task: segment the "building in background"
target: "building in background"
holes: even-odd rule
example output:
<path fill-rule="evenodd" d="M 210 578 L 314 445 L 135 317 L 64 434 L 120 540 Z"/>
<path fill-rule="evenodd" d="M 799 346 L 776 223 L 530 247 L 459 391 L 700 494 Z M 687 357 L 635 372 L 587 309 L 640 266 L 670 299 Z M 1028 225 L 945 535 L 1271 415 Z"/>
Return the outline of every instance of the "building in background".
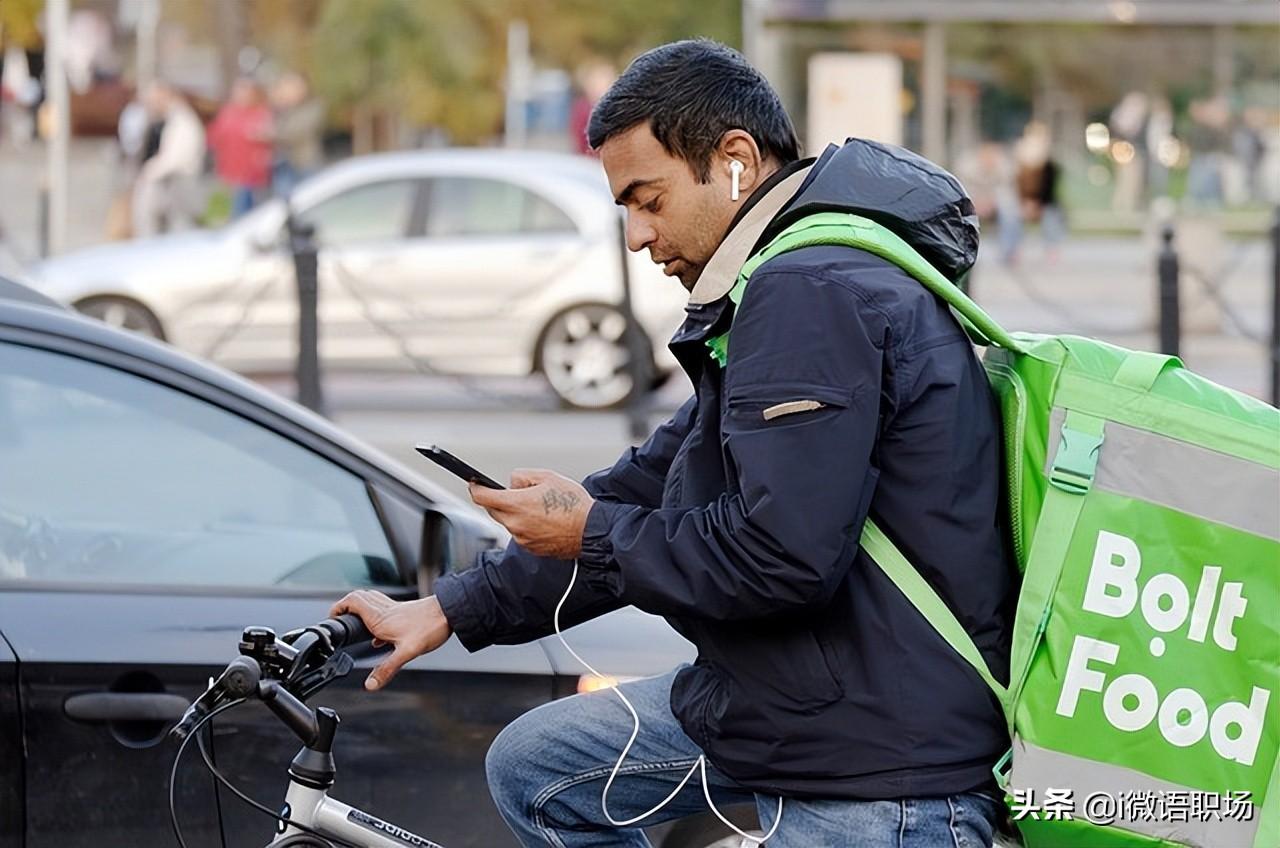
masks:
<path fill-rule="evenodd" d="M 900 142 L 934 160 L 955 165 L 989 142 L 1012 146 L 1031 121 L 1046 128 L 1053 160 L 1061 165 L 1067 201 L 1106 224 L 1144 213 L 1151 199 L 1167 194 L 1203 206 L 1254 207 L 1261 215 L 1280 190 L 1280 15 L 1271 0 L 899 0 L 743 0 L 744 50 L 778 88 L 811 153 L 840 134 L 862 134 Z M 894 61 L 901 67 L 901 93 L 896 99 L 884 94 L 890 78 Z M 892 121 L 885 106 L 896 100 L 901 109 Z"/>

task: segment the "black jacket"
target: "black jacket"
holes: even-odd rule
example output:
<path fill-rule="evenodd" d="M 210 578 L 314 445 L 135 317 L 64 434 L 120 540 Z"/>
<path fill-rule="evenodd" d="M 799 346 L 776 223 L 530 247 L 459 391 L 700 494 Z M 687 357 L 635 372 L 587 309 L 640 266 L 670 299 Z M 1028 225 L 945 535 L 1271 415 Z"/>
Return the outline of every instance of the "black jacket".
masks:
<path fill-rule="evenodd" d="M 996 406 L 975 353 L 944 304 L 892 263 L 855 249 L 819 245 L 777 256 L 755 271 L 736 316 L 727 296 L 695 304 L 670 346 L 693 381 L 697 393 L 645 443 L 584 483 L 597 502 L 589 516 L 580 562 L 583 573 L 561 617 L 566 627 L 626 604 L 663 616 L 698 648 L 698 660 L 675 678 L 672 712 L 717 768 L 750 788 L 789 795 L 872 799 L 953 794 L 991 785 L 990 769 L 1009 744 L 997 703 L 984 684 L 857 545 L 868 511 L 958 616 L 999 679 L 1006 679 L 1014 576 L 1000 524 L 1000 444 Z M 969 201 L 951 175 L 902 149 L 853 140 L 824 154 L 759 237 L 760 245 L 795 218 L 820 210 L 854 210 L 893 228 L 953 280 L 976 256 L 977 230 Z M 486 556 L 477 567 L 439 579 L 436 591 L 446 615 L 466 648 L 525 641 L 550 633 L 551 613 L 568 580 L 566 563 L 532 556 L 515 546 Z M 724 331 L 732 317 L 730 354 L 723 370 L 709 357 L 705 341 Z M 765 417 L 764 410 L 790 401 L 817 401 L 793 412 Z"/>

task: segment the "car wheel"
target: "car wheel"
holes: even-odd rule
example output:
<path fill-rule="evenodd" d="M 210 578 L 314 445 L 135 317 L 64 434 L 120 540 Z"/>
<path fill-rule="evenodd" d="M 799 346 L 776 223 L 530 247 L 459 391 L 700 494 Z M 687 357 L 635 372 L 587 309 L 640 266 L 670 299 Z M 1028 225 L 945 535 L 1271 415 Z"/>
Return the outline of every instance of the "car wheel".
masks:
<path fill-rule="evenodd" d="M 662 388 L 670 381 L 674 374 L 674 370 L 657 371 L 656 366 L 650 384 L 650 389 L 655 391 Z"/>
<path fill-rule="evenodd" d="M 149 337 L 164 340 L 163 329 L 157 317 L 143 304 L 135 300 L 120 296 L 105 295 L 86 298 L 73 304 L 79 312 L 95 318 L 111 326 L 136 332 Z"/>
<path fill-rule="evenodd" d="M 537 352 L 537 364 L 555 393 L 565 405 L 586 409 L 606 409 L 621 405 L 629 399 L 634 389 L 634 381 L 629 369 L 630 354 L 627 348 L 627 323 L 622 313 L 615 307 L 604 304 L 584 304 L 567 309 L 551 320 L 541 334 Z M 648 338 L 643 338 L 647 373 L 653 374 L 651 347 Z"/>

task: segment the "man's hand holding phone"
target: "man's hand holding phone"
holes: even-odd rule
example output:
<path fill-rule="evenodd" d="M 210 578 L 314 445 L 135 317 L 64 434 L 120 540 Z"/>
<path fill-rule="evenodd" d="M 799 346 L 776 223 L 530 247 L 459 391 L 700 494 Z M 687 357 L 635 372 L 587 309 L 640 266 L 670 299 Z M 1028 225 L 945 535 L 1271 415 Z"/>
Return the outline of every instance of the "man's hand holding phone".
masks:
<path fill-rule="evenodd" d="M 594 500 L 577 481 L 545 469 L 517 469 L 511 474 L 511 489 L 495 490 L 472 482 L 469 487 L 471 498 L 509 531 L 516 542 L 533 554 L 563 559 L 574 559 L 579 555 L 586 522 Z"/>
<path fill-rule="evenodd" d="M 594 500 L 578 482 L 545 469 L 516 469 L 511 476 L 511 489 L 506 489 L 486 475 L 438 446 L 421 444 L 415 448 L 422 455 L 467 482 L 472 500 L 507 529 L 518 544 L 536 555 L 567 559 L 576 558 L 580 551 L 583 532 Z"/>

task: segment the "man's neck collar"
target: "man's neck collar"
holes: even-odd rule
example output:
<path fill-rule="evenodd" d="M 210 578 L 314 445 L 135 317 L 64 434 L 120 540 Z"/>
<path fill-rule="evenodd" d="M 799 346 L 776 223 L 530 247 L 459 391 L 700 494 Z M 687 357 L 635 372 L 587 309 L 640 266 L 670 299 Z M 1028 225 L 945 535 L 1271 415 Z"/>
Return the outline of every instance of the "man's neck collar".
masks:
<path fill-rule="evenodd" d="M 725 296 L 733 287 L 742 266 L 749 257 L 756 243 L 769 224 L 799 189 L 813 164 L 813 159 L 790 164 L 776 172 L 754 192 L 734 218 L 726 235 L 704 268 L 689 297 L 690 304 L 706 304 Z"/>

